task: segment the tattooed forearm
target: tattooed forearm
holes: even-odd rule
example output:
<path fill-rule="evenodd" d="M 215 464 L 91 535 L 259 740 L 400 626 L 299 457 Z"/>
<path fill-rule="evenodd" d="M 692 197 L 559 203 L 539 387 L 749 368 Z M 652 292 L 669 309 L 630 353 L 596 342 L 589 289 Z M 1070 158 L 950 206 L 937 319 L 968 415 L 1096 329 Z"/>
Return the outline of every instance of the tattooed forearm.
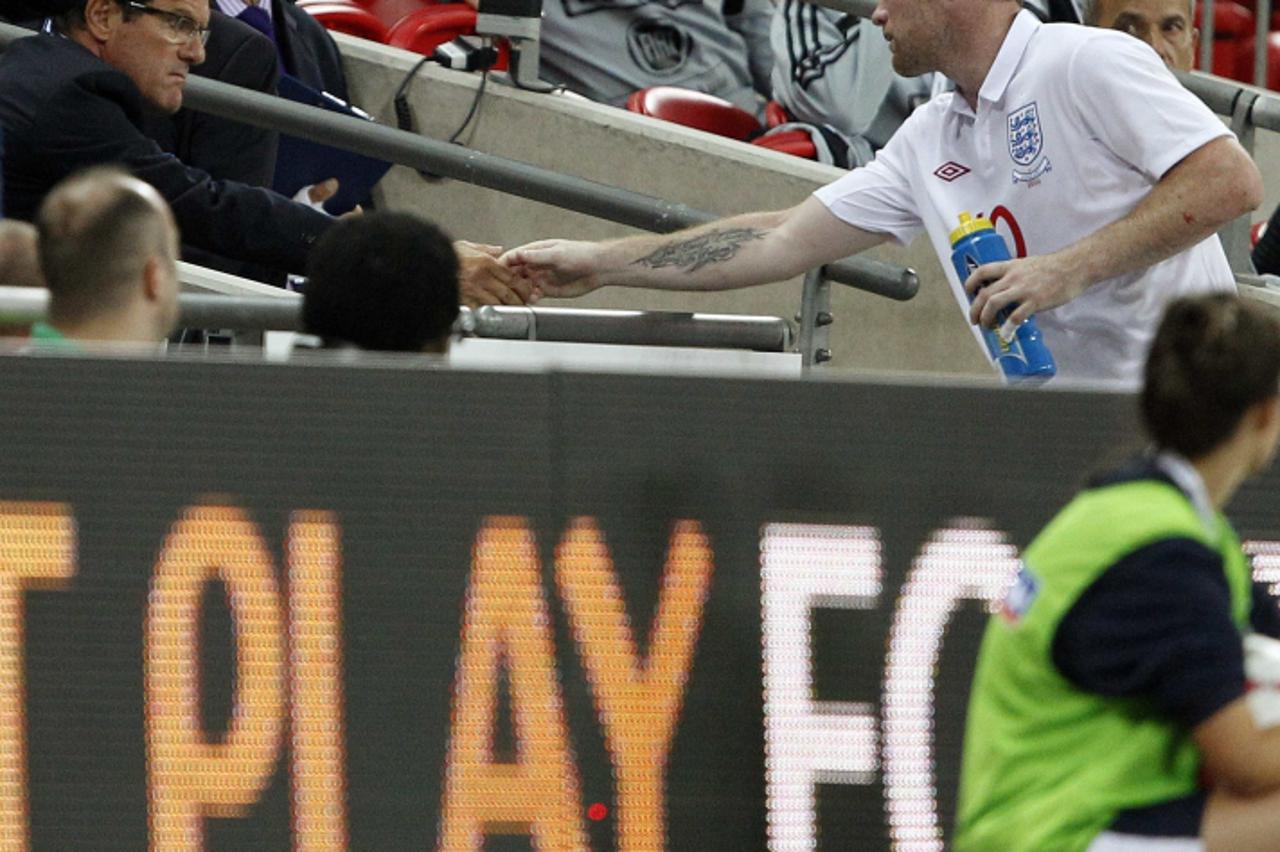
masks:
<path fill-rule="evenodd" d="M 692 238 L 661 247 L 650 254 L 633 261 L 632 265 L 641 265 L 656 269 L 666 267 L 681 267 L 687 272 L 694 272 L 708 265 L 726 262 L 734 257 L 745 243 L 761 239 L 767 234 L 766 230 L 751 228 L 731 228 L 722 230 L 714 230 Z"/>

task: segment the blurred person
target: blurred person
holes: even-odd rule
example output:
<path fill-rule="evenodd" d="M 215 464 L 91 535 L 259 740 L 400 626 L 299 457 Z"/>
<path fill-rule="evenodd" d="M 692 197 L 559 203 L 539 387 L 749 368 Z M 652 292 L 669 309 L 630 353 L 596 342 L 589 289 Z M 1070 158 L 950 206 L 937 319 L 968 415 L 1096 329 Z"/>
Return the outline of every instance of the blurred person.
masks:
<path fill-rule="evenodd" d="M 1199 42 L 1199 31 L 1194 25 L 1193 0 L 1094 0 L 1085 20 L 1089 25 L 1113 29 L 1125 32 L 1149 44 L 1171 70 L 1189 71 L 1193 68 Z"/>
<path fill-rule="evenodd" d="M 894 70 L 905 77 L 938 71 L 956 82 L 956 91 L 940 95 L 913 113 L 872 162 L 845 175 L 792 209 L 741 215 L 686 231 L 603 242 L 543 241 L 509 251 L 504 261 L 539 278 L 547 296 L 574 296 L 611 284 L 670 289 L 725 289 L 781 280 L 893 239 L 905 245 L 922 231 L 927 232 L 958 302 L 972 323 L 994 329 L 997 315 L 1008 306 L 1007 329 L 1033 314 L 1064 378 L 1135 380 L 1164 305 L 1181 295 L 1214 290 L 1235 291 L 1234 278 L 1215 231 L 1259 204 L 1263 189 L 1257 168 L 1220 119 L 1177 82 L 1152 51 L 1128 35 L 1071 25 L 1043 24 L 1013 0 L 881 0 L 872 18 L 890 44 Z M 950 264 L 950 236 L 962 213 L 988 212 L 1013 234 L 1014 260 L 982 265 L 961 282 Z"/>
<path fill-rule="evenodd" d="M 324 91 L 345 102 L 349 102 L 348 87 L 338 46 L 325 28 L 313 17 L 291 0 L 210 0 L 213 8 L 252 27 L 270 39 L 277 50 L 281 71 L 316 89 Z"/>
<path fill-rule="evenodd" d="M 634 91 L 658 85 L 675 86 L 713 94 L 760 118 L 769 89 L 773 59 L 767 32 L 772 11 L 772 0 L 633 0 L 621 3 L 598 0 L 547 0 L 543 7 L 541 46 L 541 74 L 546 80 L 565 87 L 592 100 L 622 107 Z"/>
<path fill-rule="evenodd" d="M 177 228 L 167 204 L 152 186 L 115 168 L 94 168 L 63 181 L 47 196 L 36 215 L 40 262 L 50 295 L 47 321 L 34 324 L 31 338 L 46 345 L 73 344 L 92 341 L 157 343 L 174 329 L 178 320 Z"/>
<path fill-rule="evenodd" d="M 262 188 L 216 179 L 164 152 L 142 132 L 144 104 L 171 112 L 180 108 L 189 68 L 204 61 L 210 14 L 206 0 L 74 0 L 72 7 L 55 18 L 55 32 L 18 40 L 0 56 L 0 123 L 5 129 L 4 186 L 6 213 L 27 220 L 56 181 L 88 165 L 115 163 L 156 187 L 171 206 L 185 241 L 199 249 L 289 272 L 304 269 L 310 248 L 334 218 Z M 532 296 L 532 287 L 495 261 L 496 247 L 459 243 L 463 258 L 464 296 L 478 303 L 521 304 Z"/>
<path fill-rule="evenodd" d="M 0 285 L 24 287 L 44 287 L 44 282 L 40 272 L 37 250 L 37 231 L 30 223 L 9 219 L 1 219 L 0 224 Z"/>
<path fill-rule="evenodd" d="M 840 144 L 830 146 L 844 155 L 835 163 L 849 168 L 867 164 L 918 106 L 952 87 L 951 81 L 937 72 L 907 77 L 894 71 L 889 45 L 870 18 L 863 18 L 800 0 L 779 0 L 773 14 L 770 29 L 772 53 L 775 58 L 771 85 L 772 97 L 796 120 L 825 129 L 827 137 L 834 135 Z M 1082 18 L 1072 0 L 1030 0 L 1023 5 L 1045 22 L 1078 23 Z"/>
<path fill-rule="evenodd" d="M 1244 634 L 1280 635 L 1280 611 L 1264 586 L 1254 583 L 1238 538 L 1222 512 L 1243 481 L 1272 463 L 1280 430 L 1280 326 L 1264 307 L 1225 293 L 1174 301 L 1159 327 L 1146 366 L 1139 413 L 1152 448 L 1134 461 L 1093 481 L 1054 518 L 1025 550 L 1019 574 L 985 632 L 970 695 L 954 848 L 958 850 L 1061 850 L 1177 852 L 1280 849 L 1280 729 L 1260 729 L 1246 700 Z M 1203 769 L 1213 786 L 1202 787 Z"/>
<path fill-rule="evenodd" d="M 39 267 L 37 230 L 31 224 L 11 219 L 0 219 L 0 286 L 36 288 L 45 288 L 45 283 Z M 0 337 L 12 337 L 27 336 L 30 325 L 0 323 Z"/>
<path fill-rule="evenodd" d="M 311 256 L 302 312 L 304 332 L 320 337 L 328 347 L 354 346 L 365 350 L 446 353 L 453 324 L 459 314 L 458 259 L 448 237 L 436 226 L 411 214 L 379 211 L 341 221 L 320 240 Z"/>

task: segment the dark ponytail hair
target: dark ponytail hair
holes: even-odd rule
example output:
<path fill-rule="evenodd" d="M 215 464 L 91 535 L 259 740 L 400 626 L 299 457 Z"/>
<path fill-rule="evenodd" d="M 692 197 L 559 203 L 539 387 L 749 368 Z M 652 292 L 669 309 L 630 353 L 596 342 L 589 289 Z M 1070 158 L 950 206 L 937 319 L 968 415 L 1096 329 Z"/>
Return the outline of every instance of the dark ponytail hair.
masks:
<path fill-rule="evenodd" d="M 1220 293 L 1176 300 L 1169 307 L 1157 331 L 1148 356 L 1140 402 L 1143 426 L 1159 448 L 1173 450 L 1193 460 L 1214 450 L 1233 434 L 1244 414 L 1252 406 L 1280 393 L 1280 325 L 1267 307 L 1232 294 Z"/>

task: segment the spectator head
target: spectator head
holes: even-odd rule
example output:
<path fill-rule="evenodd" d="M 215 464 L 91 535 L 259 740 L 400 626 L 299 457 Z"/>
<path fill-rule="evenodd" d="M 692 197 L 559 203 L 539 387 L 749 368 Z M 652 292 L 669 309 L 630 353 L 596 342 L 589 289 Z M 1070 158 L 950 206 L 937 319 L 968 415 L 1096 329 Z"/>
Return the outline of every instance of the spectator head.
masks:
<path fill-rule="evenodd" d="M 40 270 L 37 245 L 37 233 L 35 227 L 28 223 L 10 219 L 0 220 L 0 286 L 41 288 L 45 286 Z M 0 323 L 0 336 L 26 336 L 28 326 Z"/>
<path fill-rule="evenodd" d="M 1200 34 L 1194 25 L 1193 0 L 1094 0 L 1085 19 L 1089 25 L 1123 31 L 1149 44 L 1171 70 L 1189 71 L 1193 68 Z"/>
<path fill-rule="evenodd" d="M 1233 295 L 1221 293 L 1177 300 L 1170 305 L 1158 329 L 1149 352 L 1140 404 L 1143 426 L 1159 448 L 1172 450 L 1192 460 L 1200 459 L 1232 441 L 1243 429 L 1252 434 L 1250 468 L 1254 472 L 1271 462 L 1280 426 L 1280 325 L 1264 306 Z"/>
<path fill-rule="evenodd" d="M 44 287 L 44 281 L 41 275 L 37 250 L 37 231 L 33 225 L 17 220 L 5 219 L 0 221 L 0 286 Z"/>
<path fill-rule="evenodd" d="M 130 77 L 145 98 L 160 110 L 172 113 L 181 107 L 184 87 L 190 67 L 204 61 L 210 14 L 209 4 L 204 0 L 75 0 L 71 8 L 58 17 L 58 28 L 108 64 Z"/>
<path fill-rule="evenodd" d="M 57 184 L 36 213 L 41 268 L 50 293 L 49 322 L 69 337 L 89 340 L 160 341 L 172 331 L 178 319 L 177 282 L 178 231 L 168 206 L 151 185 L 114 168 L 93 168 Z"/>
<path fill-rule="evenodd" d="M 327 345 L 349 344 L 368 350 L 411 352 L 446 352 L 452 326 L 459 313 L 458 259 L 449 238 L 435 225 L 406 213 L 382 211 L 340 220 L 323 235 L 310 254 L 303 312 L 303 330 L 322 338 Z"/>

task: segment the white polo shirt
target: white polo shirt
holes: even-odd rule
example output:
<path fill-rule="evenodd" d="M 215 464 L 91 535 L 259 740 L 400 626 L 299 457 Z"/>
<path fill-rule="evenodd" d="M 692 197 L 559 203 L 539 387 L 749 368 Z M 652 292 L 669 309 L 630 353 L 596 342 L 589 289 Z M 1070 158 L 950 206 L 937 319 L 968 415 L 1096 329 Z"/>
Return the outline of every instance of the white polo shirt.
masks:
<path fill-rule="evenodd" d="M 905 245 L 924 228 L 941 260 L 956 299 L 967 314 L 968 300 L 951 265 L 949 237 L 963 211 L 990 216 L 1015 255 L 1042 255 L 1065 248 L 1129 213 L 1172 166 L 1206 143 L 1231 133 L 1217 116 L 1180 85 L 1149 46 L 1128 34 L 1067 24 L 1043 24 L 1025 10 L 1017 16 L 979 92 L 976 114 L 957 93 L 943 93 L 915 111 L 873 161 L 814 193 L 837 218 L 868 231 L 888 234 Z M 1148 345 L 1168 301 L 1189 293 L 1235 289 L 1234 278 L 1216 235 L 1144 271 L 1099 282 L 1071 302 L 1036 316 L 1062 377 L 1139 380 Z"/>

